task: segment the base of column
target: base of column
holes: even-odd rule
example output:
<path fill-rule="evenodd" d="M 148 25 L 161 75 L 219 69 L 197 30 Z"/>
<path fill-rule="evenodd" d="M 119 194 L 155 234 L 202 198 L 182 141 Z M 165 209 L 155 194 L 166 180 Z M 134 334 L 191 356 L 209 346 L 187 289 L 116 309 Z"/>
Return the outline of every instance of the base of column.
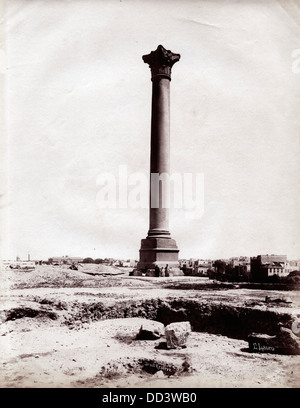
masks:
<path fill-rule="evenodd" d="M 176 244 L 175 240 L 169 237 L 160 238 L 154 238 L 148 234 L 148 238 L 141 240 L 140 259 L 137 265 L 137 269 L 144 272 L 154 270 L 157 265 L 160 268 L 164 268 L 168 265 L 169 272 L 169 276 L 183 275 L 183 273 L 179 267 L 178 256 L 179 250 Z"/>
<path fill-rule="evenodd" d="M 156 229 L 152 229 L 148 231 L 147 238 L 145 239 L 154 238 L 162 238 L 171 239 L 171 236 L 169 231 L 165 230 Z M 175 242 L 174 239 L 173 241 Z M 176 243 L 175 244 L 176 246 Z"/>

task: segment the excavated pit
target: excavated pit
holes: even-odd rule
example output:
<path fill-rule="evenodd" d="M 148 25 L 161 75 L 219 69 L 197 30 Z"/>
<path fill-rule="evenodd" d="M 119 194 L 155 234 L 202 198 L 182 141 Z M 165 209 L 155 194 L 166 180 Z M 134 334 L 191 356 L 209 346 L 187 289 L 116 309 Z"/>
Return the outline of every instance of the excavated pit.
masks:
<path fill-rule="evenodd" d="M 78 328 L 82 325 L 100 320 L 132 318 L 136 317 L 159 321 L 165 325 L 175 322 L 187 321 L 191 323 L 192 331 L 223 335 L 232 338 L 246 340 L 248 335 L 252 332 L 259 332 L 271 335 L 277 334 L 281 325 L 290 328 L 294 319 L 292 313 L 266 309 L 248 306 L 236 306 L 219 302 L 203 302 L 198 299 L 164 299 L 155 298 L 139 301 L 134 300 L 118 301 L 109 306 L 102 302 L 82 303 L 76 302 L 69 304 L 60 302 L 54 303 L 43 299 L 38 301 L 42 308 L 51 307 L 53 310 L 36 310 L 28 307 L 12 309 L 6 312 L 6 321 L 26 317 L 36 317 L 45 316 L 53 320 L 61 317 L 61 325 L 67 325 L 71 329 Z"/>

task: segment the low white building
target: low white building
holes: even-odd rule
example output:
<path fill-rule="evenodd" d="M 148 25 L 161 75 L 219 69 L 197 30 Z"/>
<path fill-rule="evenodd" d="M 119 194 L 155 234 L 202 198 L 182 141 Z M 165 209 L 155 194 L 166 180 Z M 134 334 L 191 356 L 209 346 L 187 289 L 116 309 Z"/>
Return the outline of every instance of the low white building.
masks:
<path fill-rule="evenodd" d="M 68 264 L 75 264 L 83 262 L 83 258 L 79 257 L 75 257 L 64 256 L 60 257 L 55 257 L 49 258 L 49 263 L 50 261 L 53 265 L 57 264 L 59 265 Z"/>

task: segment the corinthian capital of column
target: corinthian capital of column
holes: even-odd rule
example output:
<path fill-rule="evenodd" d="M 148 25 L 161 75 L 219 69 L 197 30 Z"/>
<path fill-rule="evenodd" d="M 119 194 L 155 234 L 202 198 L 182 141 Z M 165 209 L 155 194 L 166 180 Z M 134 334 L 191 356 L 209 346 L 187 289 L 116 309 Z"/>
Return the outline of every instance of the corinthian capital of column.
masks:
<path fill-rule="evenodd" d="M 153 51 L 149 54 L 142 57 L 144 62 L 149 64 L 151 71 L 152 77 L 152 81 L 156 77 L 162 76 L 167 78 L 171 81 L 171 69 L 174 64 L 180 59 L 180 54 L 176 54 L 171 52 L 170 50 L 166 50 L 162 45 L 159 45 L 155 51 Z"/>

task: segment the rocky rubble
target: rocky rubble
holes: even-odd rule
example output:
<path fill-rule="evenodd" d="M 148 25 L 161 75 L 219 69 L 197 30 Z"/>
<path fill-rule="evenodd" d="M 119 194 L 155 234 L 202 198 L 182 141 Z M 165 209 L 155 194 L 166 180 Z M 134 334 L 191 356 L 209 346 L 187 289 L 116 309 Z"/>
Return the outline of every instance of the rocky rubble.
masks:
<path fill-rule="evenodd" d="M 137 335 L 136 339 L 139 340 L 155 340 L 160 338 L 164 333 L 164 325 L 161 323 L 156 321 L 146 320 L 145 321 L 141 327 L 139 332 Z"/>

